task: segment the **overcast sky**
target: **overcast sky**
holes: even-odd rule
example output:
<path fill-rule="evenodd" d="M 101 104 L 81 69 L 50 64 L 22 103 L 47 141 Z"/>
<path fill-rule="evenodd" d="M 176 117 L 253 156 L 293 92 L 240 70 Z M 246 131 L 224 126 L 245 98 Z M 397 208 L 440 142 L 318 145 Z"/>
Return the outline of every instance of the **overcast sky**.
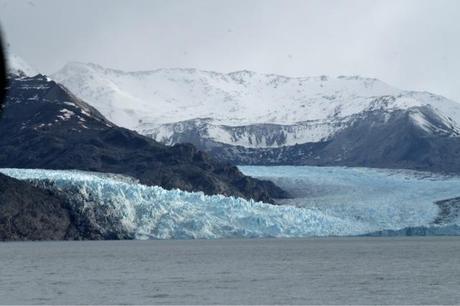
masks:
<path fill-rule="evenodd" d="M 37 69 L 45 73 L 52 73 L 69 61 L 94 62 L 104 66 L 126 70 L 148 70 L 165 67 L 190 67 L 225 72 L 245 69 L 294 76 L 327 75 L 359 75 L 375 77 L 401 88 L 431 91 L 460 101 L 460 0 L 380 0 L 342 1 L 328 0 L 306 1 L 234 0 L 147 0 L 143 1 L 91 0 L 0 0 L 0 24 L 12 51 L 22 57 Z"/>

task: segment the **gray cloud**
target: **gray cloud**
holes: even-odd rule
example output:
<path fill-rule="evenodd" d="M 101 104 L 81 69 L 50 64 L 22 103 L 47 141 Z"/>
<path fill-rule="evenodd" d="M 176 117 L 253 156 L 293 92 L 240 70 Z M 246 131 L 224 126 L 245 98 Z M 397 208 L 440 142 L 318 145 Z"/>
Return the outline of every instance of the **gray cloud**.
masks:
<path fill-rule="evenodd" d="M 361 75 L 375 77 L 402 88 L 432 91 L 460 101 L 460 1 L 454 0 L 378 0 L 316 0 L 310 1 L 282 0 L 185 0 L 181 1 L 147 0 L 118 1 L 114 0 L 0 0 L 0 22 L 13 52 L 21 56 L 38 69 L 46 73 L 52 73 L 69 61 L 94 62 L 105 66 L 127 70 L 146 70 L 164 67 L 191 67 L 224 72 L 244 69 L 295 76 L 322 75 Z"/>

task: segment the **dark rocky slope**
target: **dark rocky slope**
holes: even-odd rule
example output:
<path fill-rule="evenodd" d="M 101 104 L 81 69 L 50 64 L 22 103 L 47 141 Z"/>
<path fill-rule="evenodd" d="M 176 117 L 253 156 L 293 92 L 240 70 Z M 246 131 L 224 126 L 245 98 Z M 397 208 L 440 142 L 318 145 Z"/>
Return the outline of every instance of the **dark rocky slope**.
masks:
<path fill-rule="evenodd" d="M 3 45 L 1 37 L 0 38 L 0 113 L 2 109 L 4 101 L 5 89 L 7 85 L 6 72 L 6 61 L 3 49 Z"/>
<path fill-rule="evenodd" d="M 266 202 L 273 202 L 273 198 L 281 198 L 286 196 L 285 192 L 269 181 L 262 181 L 245 176 L 235 167 L 227 163 L 219 162 L 188 144 L 177 145 L 173 147 L 167 147 L 137 133 L 117 126 L 108 121 L 96 110 L 77 98 L 61 85 L 54 82 L 41 75 L 33 77 L 17 77 L 10 80 L 5 110 L 0 121 L 0 167 L 59 169 L 73 169 L 124 174 L 139 179 L 142 184 L 159 185 L 168 189 L 177 188 L 188 191 L 202 191 L 208 194 L 220 194 L 238 196 Z"/>
<path fill-rule="evenodd" d="M 32 186 L 27 183 L 0 174 L 0 240 L 56 240 L 71 239 L 79 237 L 78 231 L 72 221 L 72 217 L 70 212 L 65 206 L 65 201 L 47 192 Z"/>

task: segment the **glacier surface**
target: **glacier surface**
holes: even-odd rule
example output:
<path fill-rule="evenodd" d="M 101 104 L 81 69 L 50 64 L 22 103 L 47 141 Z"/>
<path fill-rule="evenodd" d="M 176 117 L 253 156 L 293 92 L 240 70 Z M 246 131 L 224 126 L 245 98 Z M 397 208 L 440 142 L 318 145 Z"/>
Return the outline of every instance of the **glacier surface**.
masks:
<path fill-rule="evenodd" d="M 207 196 L 199 192 L 193 193 L 176 190 L 166 190 L 160 187 L 140 185 L 136 180 L 120 176 L 74 171 L 23 169 L 0 169 L 1 173 L 30 182 L 39 187 L 60 191 L 81 205 L 81 209 L 106 214 L 107 219 L 119 220 L 125 229 L 137 239 L 201 239 L 224 238 L 285 237 L 361 235 L 386 230 L 398 230 L 408 227 L 436 227 L 439 234 L 443 226 L 451 226 L 459 223 L 458 217 L 453 223 L 440 226 L 431 224 L 440 211 L 433 201 L 456 197 L 460 191 L 460 178 L 439 176 L 414 172 L 405 172 L 364 169 L 303 167 L 240 167 L 244 173 L 259 177 L 270 178 L 293 193 L 297 198 L 281 201 L 284 205 L 278 206 L 225 196 Z"/>
<path fill-rule="evenodd" d="M 408 227 L 431 226 L 440 211 L 435 202 L 460 196 L 460 176 L 448 176 L 426 172 L 407 170 L 400 170 L 336 167 L 292 166 L 275 166 L 271 167 L 257 166 L 243 166 L 239 169 L 246 175 L 271 180 L 289 192 L 295 198 L 279 201 L 284 205 L 290 205 L 303 208 L 318 210 L 329 216 L 344 218 L 353 223 L 359 223 L 371 230 L 378 231 L 384 229 L 396 230 Z M 454 224 L 460 224 L 460 218 L 456 217 Z"/>

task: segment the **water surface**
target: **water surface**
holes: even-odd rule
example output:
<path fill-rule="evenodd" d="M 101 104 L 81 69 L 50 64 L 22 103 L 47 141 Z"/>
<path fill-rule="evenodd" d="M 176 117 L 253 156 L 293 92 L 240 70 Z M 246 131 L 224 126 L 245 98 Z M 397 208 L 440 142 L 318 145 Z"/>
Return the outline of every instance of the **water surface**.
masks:
<path fill-rule="evenodd" d="M 0 274 L 0 303 L 9 304 L 181 304 L 394 304 L 459 304 L 460 298 L 460 237 L 415 237 L 389 238 L 352 237 L 341 238 L 215 240 L 116 241 L 0 243 L 0 256 L 2 263 Z"/>

